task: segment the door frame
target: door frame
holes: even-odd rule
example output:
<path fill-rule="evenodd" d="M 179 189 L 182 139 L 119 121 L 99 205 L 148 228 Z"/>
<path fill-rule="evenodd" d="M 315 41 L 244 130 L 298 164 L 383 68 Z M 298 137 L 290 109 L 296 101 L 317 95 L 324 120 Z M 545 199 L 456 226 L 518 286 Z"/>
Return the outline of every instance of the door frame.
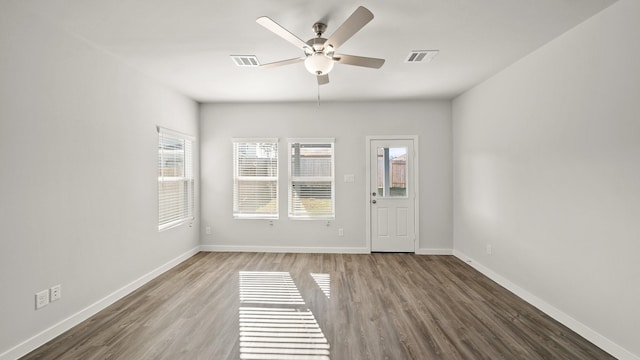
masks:
<path fill-rule="evenodd" d="M 366 238 L 368 251 L 370 254 L 372 250 L 371 217 L 371 164 L 370 158 L 371 144 L 372 140 L 413 140 L 413 152 L 412 157 L 413 161 L 413 170 L 408 173 L 412 181 L 414 192 L 414 223 L 415 229 L 414 254 L 419 246 L 419 187 L 419 139 L 417 135 L 376 135 L 365 137 L 366 180 L 365 192 Z"/>

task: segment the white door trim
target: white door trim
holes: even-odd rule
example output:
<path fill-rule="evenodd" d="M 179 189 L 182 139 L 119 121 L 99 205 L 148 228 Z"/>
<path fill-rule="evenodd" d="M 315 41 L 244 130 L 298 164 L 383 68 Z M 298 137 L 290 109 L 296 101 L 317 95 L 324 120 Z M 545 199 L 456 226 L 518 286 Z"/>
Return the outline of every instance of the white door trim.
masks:
<path fill-rule="evenodd" d="M 415 194 L 414 199 L 414 204 L 415 210 L 414 214 L 415 220 L 415 230 L 414 253 L 419 247 L 419 197 L 419 139 L 417 135 L 376 135 L 374 136 L 366 136 L 365 141 L 366 187 L 365 200 L 366 228 L 366 237 L 368 252 L 371 253 L 372 246 L 371 231 L 371 208 L 370 204 L 371 198 L 371 180 L 371 163 L 370 159 L 371 143 L 372 140 L 413 140 L 413 162 L 414 170 L 409 173 L 413 180 Z"/>

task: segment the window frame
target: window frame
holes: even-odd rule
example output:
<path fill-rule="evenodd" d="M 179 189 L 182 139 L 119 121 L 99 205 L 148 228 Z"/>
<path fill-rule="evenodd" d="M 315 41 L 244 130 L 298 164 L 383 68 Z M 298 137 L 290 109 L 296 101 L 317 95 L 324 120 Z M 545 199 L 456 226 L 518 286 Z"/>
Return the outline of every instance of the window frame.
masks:
<path fill-rule="evenodd" d="M 157 126 L 158 138 L 157 169 L 158 180 L 157 184 L 158 208 L 158 231 L 162 231 L 188 223 L 192 223 L 195 219 L 195 192 L 194 159 L 195 137 L 163 127 Z M 165 152 L 161 150 L 162 142 L 164 138 L 181 141 L 182 143 L 182 153 L 183 157 L 182 164 L 182 176 L 176 176 L 164 175 L 164 168 L 165 161 L 163 157 Z M 162 183 L 169 183 L 172 182 L 184 182 L 183 190 L 176 191 L 176 198 L 181 198 L 180 203 L 177 207 L 178 211 L 181 215 L 163 222 L 163 199 L 166 198 L 166 193 L 162 192 Z"/>
<path fill-rule="evenodd" d="M 335 138 L 290 138 L 288 141 L 287 155 L 288 165 L 288 218 L 292 220 L 335 220 L 335 204 L 336 200 L 335 183 Z M 298 214 L 294 211 L 294 183 L 300 182 L 330 182 L 331 186 L 331 213 L 326 215 Z M 331 176 L 295 176 L 293 169 L 293 153 L 292 148 L 294 144 L 315 145 L 330 145 L 331 153 L 331 164 L 330 166 Z"/>
<path fill-rule="evenodd" d="M 279 219 L 279 188 L 280 184 L 279 173 L 279 138 L 232 138 L 232 164 L 233 168 L 232 173 L 233 181 L 232 204 L 232 215 L 234 219 L 263 220 L 275 220 Z M 237 149 L 238 144 L 275 144 L 275 163 L 273 168 L 275 171 L 275 176 L 238 176 L 239 167 Z M 238 200 L 239 194 L 239 181 L 271 182 L 275 182 L 275 195 L 272 201 L 275 201 L 275 210 L 269 213 L 247 212 L 240 211 L 240 204 Z"/>

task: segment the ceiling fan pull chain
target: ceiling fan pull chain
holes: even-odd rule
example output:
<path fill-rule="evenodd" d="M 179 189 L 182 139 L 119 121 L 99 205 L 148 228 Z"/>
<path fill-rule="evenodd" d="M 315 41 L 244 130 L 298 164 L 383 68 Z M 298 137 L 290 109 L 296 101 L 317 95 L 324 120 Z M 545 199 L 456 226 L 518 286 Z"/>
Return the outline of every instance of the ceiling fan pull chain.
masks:
<path fill-rule="evenodd" d="M 317 106 L 320 107 L 320 85 L 318 82 L 317 87 Z"/>

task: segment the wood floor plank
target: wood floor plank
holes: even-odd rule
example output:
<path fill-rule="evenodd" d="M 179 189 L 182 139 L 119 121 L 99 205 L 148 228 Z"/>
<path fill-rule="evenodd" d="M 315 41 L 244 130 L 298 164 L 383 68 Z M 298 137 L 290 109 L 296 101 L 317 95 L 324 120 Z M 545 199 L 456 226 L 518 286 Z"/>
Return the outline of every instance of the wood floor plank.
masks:
<path fill-rule="evenodd" d="M 238 359 L 262 353 L 281 359 L 285 354 L 315 354 L 322 359 L 614 359 L 603 351 L 452 256 L 420 256 L 409 254 L 374 254 L 368 255 L 334 254 L 220 253 L 199 253 L 91 318 L 27 355 L 23 359 Z M 271 297 L 269 305 L 259 300 L 240 300 L 240 291 Z M 287 303 L 293 296 L 303 299 L 297 304 Z M 241 342 L 241 325 L 249 335 Z M 288 338 L 276 336 L 289 332 Z"/>

